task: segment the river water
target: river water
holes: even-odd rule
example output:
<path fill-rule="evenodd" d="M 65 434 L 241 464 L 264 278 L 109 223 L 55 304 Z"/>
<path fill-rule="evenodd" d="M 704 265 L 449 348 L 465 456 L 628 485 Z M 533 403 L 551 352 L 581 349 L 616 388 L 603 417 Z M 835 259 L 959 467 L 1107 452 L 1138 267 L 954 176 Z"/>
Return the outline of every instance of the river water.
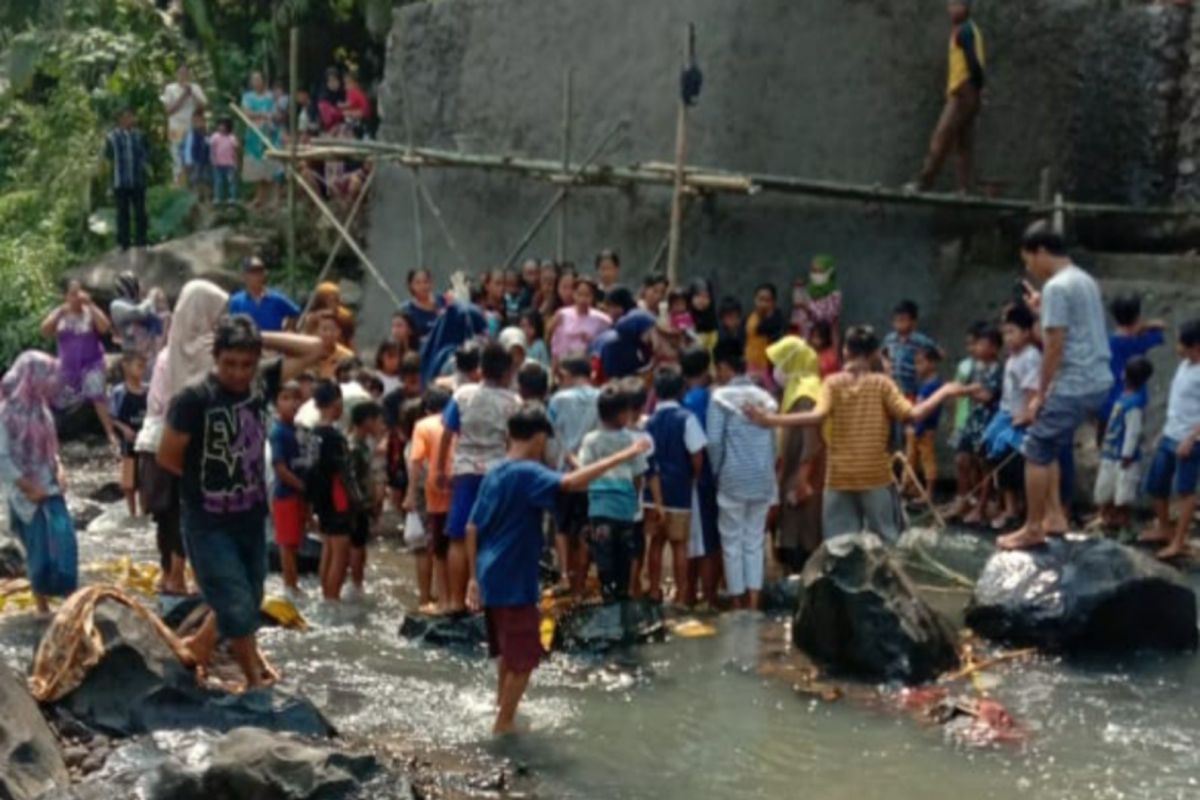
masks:
<path fill-rule="evenodd" d="M 1200 799 L 1200 660 L 1195 656 L 1140 655 L 1123 661 L 1069 662 L 1048 658 L 997 667 L 986 674 L 990 690 L 1029 731 L 1025 744 L 971 748 L 887 704 L 848 699 L 829 703 L 796 693 L 787 681 L 760 674 L 759 665 L 787 639 L 786 621 L 742 613 L 715 617 L 715 637 L 671 640 L 600 659 L 554 655 L 536 674 L 522 709 L 531 732 L 513 740 L 491 739 L 493 669 L 481 656 L 432 650 L 406 642 L 396 633 L 402 613 L 415 599 L 411 561 L 396 541 L 380 541 L 372 551 L 366 601 L 337 607 L 302 604 L 312 629 L 305 633 L 268 629 L 262 638 L 269 655 L 349 737 L 509 763 L 524 775 L 536 796 L 562 798 L 784 798 L 810 793 L 825 800 L 924 800 L 931 797 L 1132 800 Z M 128 555 L 136 561 L 154 560 L 152 536 L 146 520 L 131 520 L 113 503 L 81 535 L 81 563 Z M 37 628 L 27 616 L 0 617 L 0 657 L 22 670 L 28 667 Z M 939 591 L 930 599 L 951 613 L 962 607 L 966 594 Z M 81 494 L 104 477 L 94 472 L 75 481 Z M 280 590 L 274 576 L 267 591 Z"/>

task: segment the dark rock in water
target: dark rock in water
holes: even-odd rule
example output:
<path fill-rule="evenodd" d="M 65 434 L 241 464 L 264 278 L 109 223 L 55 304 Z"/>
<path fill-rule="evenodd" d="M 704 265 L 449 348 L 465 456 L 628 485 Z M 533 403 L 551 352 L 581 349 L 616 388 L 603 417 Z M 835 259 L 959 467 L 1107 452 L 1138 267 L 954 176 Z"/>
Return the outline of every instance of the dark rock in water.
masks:
<path fill-rule="evenodd" d="M 839 536 L 825 542 L 807 563 L 801 578 L 801 593 L 794 618 L 793 637 L 795 644 L 815 660 L 832 670 L 877 680 L 896 680 L 911 684 L 927 681 L 958 664 L 953 627 L 923 601 L 902 569 L 877 535 L 864 533 Z"/>
<path fill-rule="evenodd" d="M 599 605 L 586 605 L 573 607 L 559 622 L 556 631 L 556 645 L 563 650 L 581 652 L 603 652 L 614 647 L 663 640 L 667 632 L 663 606 L 645 599 Z"/>
<path fill-rule="evenodd" d="M 89 493 L 88 497 L 92 500 L 98 503 L 107 504 L 115 503 L 124 500 L 124 493 L 118 482 L 111 481 L 103 484 L 96 489 Z"/>
<path fill-rule="evenodd" d="M 86 499 L 82 500 L 75 499 L 68 503 L 76 533 L 86 531 L 92 522 L 104 514 L 104 508 L 99 504 Z"/>
<path fill-rule="evenodd" d="M 213 800 L 217 798 L 253 798 L 289 800 L 335 800 L 357 796 L 359 788 L 379 772 L 380 766 L 374 757 L 346 755 L 275 733 L 253 728 L 239 728 L 212 743 L 207 763 L 198 768 L 184 765 L 172 760 L 160 765 L 150 780 L 151 787 L 146 796 L 147 800 Z"/>
<path fill-rule="evenodd" d="M 38 705 L 28 691 L 24 679 L 6 666 L 0 665 L 0 798 L 7 800 L 31 800 L 58 787 L 69 785 L 70 778 L 55 735 L 43 717 Z"/>
<path fill-rule="evenodd" d="M 1051 539 L 1046 545 L 1026 551 L 997 552 L 988 562 L 975 587 L 965 621 L 976 632 L 989 638 L 1065 651 L 1124 651 L 1142 648 L 1189 650 L 1198 647 L 1197 606 L 1194 592 L 1177 571 L 1142 552 L 1107 539 L 1083 538 Z"/>
<path fill-rule="evenodd" d="M 104 437 L 104 429 L 91 403 L 83 402 L 70 407 L 55 411 L 55 419 L 56 429 L 59 439 L 64 442 L 77 440 L 86 437 Z"/>
<path fill-rule="evenodd" d="M 316 575 L 319 571 L 322 542 L 316 537 L 308 536 L 298 550 L 298 574 L 303 575 Z M 270 572 L 278 574 L 282 570 L 278 545 L 273 540 L 268 543 L 268 567 Z"/>
<path fill-rule="evenodd" d="M 25 562 L 23 550 L 15 541 L 7 540 L 0 543 L 0 579 L 8 579 L 25 577 Z"/>
<path fill-rule="evenodd" d="M 219 731 L 248 726 L 320 737 L 335 735 L 333 727 L 313 704 L 301 695 L 277 687 L 236 695 L 200 687 L 191 671 L 185 668 L 150 624 L 125 605 L 103 601 L 96 606 L 94 620 L 105 642 L 105 654 L 79 687 L 56 703 L 89 727 L 112 735 L 129 736 L 153 731 L 204 727 Z"/>
<path fill-rule="evenodd" d="M 793 575 L 765 584 L 760 595 L 760 607 L 763 612 L 768 613 L 786 612 L 790 614 L 794 612 L 798 603 L 802 585 L 800 575 Z"/>
<path fill-rule="evenodd" d="M 433 615 L 414 613 L 406 613 L 401 623 L 399 633 L 401 637 L 437 647 L 457 648 L 467 650 L 477 649 L 487 644 L 486 624 L 482 614 Z"/>

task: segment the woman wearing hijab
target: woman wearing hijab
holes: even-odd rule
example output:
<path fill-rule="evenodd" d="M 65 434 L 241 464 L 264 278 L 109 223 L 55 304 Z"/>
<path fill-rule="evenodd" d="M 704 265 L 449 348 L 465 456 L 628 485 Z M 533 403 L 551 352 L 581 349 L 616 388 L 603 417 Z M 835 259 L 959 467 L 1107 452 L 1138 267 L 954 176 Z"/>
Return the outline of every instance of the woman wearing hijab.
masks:
<path fill-rule="evenodd" d="M 421 348 L 421 382 L 423 387 L 430 387 L 443 372 L 447 364 L 453 357 L 455 352 L 461 345 L 486 333 L 487 321 L 480 309 L 474 305 L 462 302 L 455 302 L 450 304 L 435 322 Z"/>
<path fill-rule="evenodd" d="M 799 572 L 807 559 L 819 546 L 822 540 L 821 517 L 821 497 L 824 473 L 824 444 L 820 427 L 783 429 L 780 439 L 779 495 L 781 499 L 776 544 L 778 561 L 792 573 Z M 766 355 L 773 366 L 775 382 L 782 388 L 781 408 L 785 414 L 812 410 L 821 391 L 818 354 L 798 336 L 789 335 L 769 346 Z"/>
<path fill-rule="evenodd" d="M 122 350 L 126 354 L 135 353 L 144 357 L 147 368 L 146 379 L 153 379 L 153 367 L 160 347 L 164 340 L 169 318 L 165 296 L 160 288 L 152 288 L 143 300 L 139 279 L 131 272 L 124 272 L 118 276 L 115 282 L 115 297 L 110 304 L 110 316 L 112 324 L 119 337 Z"/>
<path fill-rule="evenodd" d="M 157 542 L 163 574 L 158 587 L 163 594 L 186 594 L 185 557 L 180 528 L 180 501 L 178 481 L 158 465 L 157 456 L 168 407 L 172 398 L 188 384 L 204 377 L 213 366 L 212 347 L 216 323 L 225 313 L 229 297 L 226 292 L 208 281 L 194 280 L 184 286 L 176 306 L 166 345 L 159 353 L 148 391 L 146 416 L 134 446 L 138 459 L 138 482 L 142 508 L 155 519 Z"/>
<path fill-rule="evenodd" d="M 842 307 L 842 294 L 839 287 L 836 269 L 832 255 L 818 255 L 812 260 L 808 281 L 805 288 L 805 296 L 798 299 L 799 310 L 807 317 L 806 330 L 810 330 L 819 323 L 828 325 L 831 335 L 831 347 L 836 354 L 841 352 L 840 318 Z"/>
<path fill-rule="evenodd" d="M 62 375 L 57 359 L 37 351 L 27 351 L 20 355 L 0 382 L 0 482 L 7 487 L 12 532 L 21 540 L 26 552 L 27 571 L 38 612 L 48 613 L 48 596 L 69 596 L 77 587 L 77 547 L 73 523 L 62 496 L 63 481 L 58 456 L 58 443 L 51 403 L 62 389 Z"/>
<path fill-rule="evenodd" d="M 641 309 L 636 309 L 624 315 L 614 326 L 616 336 L 605 343 L 599 353 L 603 375 L 606 380 L 631 376 L 643 373 L 650 367 L 653 356 L 653 345 L 650 339 L 650 333 L 655 327 L 657 319 L 651 312 Z"/>

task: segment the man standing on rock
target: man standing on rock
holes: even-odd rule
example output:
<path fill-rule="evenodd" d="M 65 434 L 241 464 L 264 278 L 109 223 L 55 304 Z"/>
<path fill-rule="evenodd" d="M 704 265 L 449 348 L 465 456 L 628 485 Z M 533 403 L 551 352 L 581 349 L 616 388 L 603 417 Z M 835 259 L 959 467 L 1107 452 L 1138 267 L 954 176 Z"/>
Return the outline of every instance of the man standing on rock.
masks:
<path fill-rule="evenodd" d="M 173 176 L 177 185 L 186 185 L 187 181 L 181 146 L 192 126 L 193 115 L 198 112 L 202 112 L 207 104 L 207 99 L 201 87 L 190 80 L 190 72 L 187 64 L 181 63 L 177 68 L 176 81 L 169 83 L 164 89 L 159 98 L 168 117 L 168 136 L 173 168 Z"/>
<path fill-rule="evenodd" d="M 1029 407 L 1034 419 L 1024 442 L 1027 517 L 1025 527 L 996 541 L 1004 549 L 1018 549 L 1041 545 L 1048 535 L 1065 534 L 1069 523 L 1061 501 L 1059 456 L 1073 445 L 1076 429 L 1088 419 L 1099 413 L 1114 382 L 1109 365 L 1110 353 L 1101 292 L 1095 280 L 1070 260 L 1063 237 L 1042 221 L 1028 228 L 1019 247 L 1026 269 L 1035 278 L 1045 282 L 1041 294 L 1030 290 L 1025 299 L 1035 312 L 1040 310 L 1044 349 L 1040 387 Z"/>
<path fill-rule="evenodd" d="M 243 261 L 242 270 L 245 288 L 230 297 L 229 310 L 231 314 L 245 314 L 253 319 L 261 332 L 279 332 L 292 329 L 302 311 L 296 303 L 284 294 L 267 286 L 267 267 L 259 256 L 250 256 Z"/>
<path fill-rule="evenodd" d="M 980 108 L 985 79 L 985 49 L 982 34 L 970 16 L 970 0 L 951 0 L 947 6 L 952 25 L 949 48 L 947 91 L 945 105 L 931 139 L 928 154 L 918 179 L 904 187 L 911 191 L 926 191 L 931 188 L 947 156 L 953 152 L 955 156 L 959 189 L 965 193 L 972 189 L 972 158 L 975 124 Z"/>

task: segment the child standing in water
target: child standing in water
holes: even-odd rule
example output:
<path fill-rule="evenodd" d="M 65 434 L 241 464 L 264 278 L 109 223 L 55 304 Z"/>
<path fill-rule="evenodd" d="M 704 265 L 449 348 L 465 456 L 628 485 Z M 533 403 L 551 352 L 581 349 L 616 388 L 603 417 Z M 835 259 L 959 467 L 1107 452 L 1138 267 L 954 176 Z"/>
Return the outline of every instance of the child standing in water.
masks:
<path fill-rule="evenodd" d="M 113 449 L 119 449 L 120 443 L 109 414 L 103 345 L 100 338 L 110 331 L 110 320 L 95 304 L 76 279 L 67 284 L 63 303 L 47 315 L 41 324 L 41 331 L 45 336 L 56 338 L 63 389 L 58 402 L 59 407 L 68 407 L 78 402 L 91 402 Z"/>
<path fill-rule="evenodd" d="M 353 484 L 350 478 L 349 444 L 339 425 L 343 412 L 342 391 L 335 381 L 325 380 L 317 385 L 313 399 L 319 414 L 319 424 L 312 430 L 319 450 L 309 483 L 309 498 L 317 518 L 323 541 L 319 574 L 325 601 L 339 601 L 349 565 L 350 537 L 354 520 Z"/>
<path fill-rule="evenodd" d="M 299 586 L 298 552 L 304 541 L 306 524 L 309 513 L 306 497 L 308 476 L 314 460 L 309 432 L 295 425 L 295 417 L 301 403 L 300 384 L 290 380 L 280 390 L 276 398 L 276 419 L 269 437 L 275 481 L 272 499 L 272 513 L 276 543 L 279 548 L 282 577 L 286 594 L 292 599 L 304 596 Z"/>
<path fill-rule="evenodd" d="M 120 433 L 121 466 L 120 471 L 120 485 L 125 495 L 130 516 L 137 516 L 137 477 L 136 462 L 133 446 L 145 418 L 147 406 L 147 390 L 143 382 L 146 364 L 145 357 L 138 352 L 127 352 L 122 359 L 123 383 L 113 390 L 110 412 L 114 426 Z"/>
<path fill-rule="evenodd" d="M 441 455 L 444 428 L 442 415 L 451 398 L 450 391 L 434 386 L 426 391 L 423 401 L 424 417 L 414 425 L 409 454 L 409 474 L 408 491 L 403 507 L 407 513 L 417 513 L 421 508 L 420 487 L 424 486 L 424 513 L 422 520 L 426 538 L 425 555 L 418 551 L 417 566 L 420 610 L 426 613 L 446 609 L 447 590 L 446 566 L 449 544 L 445 531 L 451 498 L 444 472 L 437 471 L 438 467 L 452 462 L 452 454 Z M 434 605 L 433 587 L 438 586 L 438 596 L 442 601 L 440 606 Z"/>
<path fill-rule="evenodd" d="M 365 572 L 367 560 L 367 552 L 372 526 L 383 499 L 384 486 L 372 476 L 372 459 L 377 443 L 381 441 L 386 433 L 381 406 L 372 400 L 354 406 L 351 415 L 350 454 L 350 479 L 354 485 L 352 495 L 359 500 L 355 504 L 350 535 L 349 567 L 353 593 L 360 600 L 365 594 Z"/>
<path fill-rule="evenodd" d="M 473 611 L 482 608 L 486 616 L 490 655 L 498 660 L 497 711 L 494 733 L 513 733 L 516 712 L 532 673 L 541 659 L 538 567 L 543 544 L 543 517 L 556 508 L 561 492 L 583 492 L 594 479 L 644 453 L 649 445 L 639 442 L 590 465 L 564 474 L 544 466 L 546 444 L 554 429 L 540 404 L 527 404 L 507 419 L 507 457 L 490 469 L 479 488 L 466 531 L 466 551 L 471 578 L 467 588 L 467 604 Z"/>

